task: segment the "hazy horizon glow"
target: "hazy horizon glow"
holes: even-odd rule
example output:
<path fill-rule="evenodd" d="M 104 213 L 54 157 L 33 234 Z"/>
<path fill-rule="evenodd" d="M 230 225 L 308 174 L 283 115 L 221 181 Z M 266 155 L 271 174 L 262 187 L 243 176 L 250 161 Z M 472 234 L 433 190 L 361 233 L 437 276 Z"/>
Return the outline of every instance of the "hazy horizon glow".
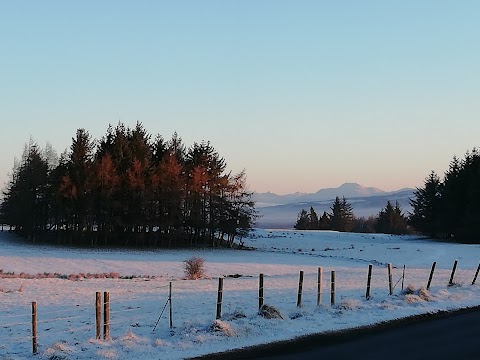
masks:
<path fill-rule="evenodd" d="M 246 1 L 100 1 L 67 2 L 59 1 L 1 2 L 0 7 L 0 108 L 1 124 L 0 147 L 0 186 L 6 182 L 15 157 L 19 158 L 30 135 L 43 148 L 48 140 L 59 153 L 68 148 L 77 128 L 85 128 L 98 140 L 110 124 L 115 125 L 120 121 L 131 127 L 139 120 L 153 136 L 159 133 L 168 139 L 176 130 L 187 146 L 209 139 L 234 173 L 246 168 L 250 190 L 275 193 L 310 192 L 348 182 L 390 190 L 419 186 L 432 169 L 442 176 L 453 156 L 462 157 L 467 150 L 479 145 L 480 83 L 480 4 L 475 1 L 409 1 L 389 3 L 379 1 L 343 2 L 265 0 L 260 2 Z"/>

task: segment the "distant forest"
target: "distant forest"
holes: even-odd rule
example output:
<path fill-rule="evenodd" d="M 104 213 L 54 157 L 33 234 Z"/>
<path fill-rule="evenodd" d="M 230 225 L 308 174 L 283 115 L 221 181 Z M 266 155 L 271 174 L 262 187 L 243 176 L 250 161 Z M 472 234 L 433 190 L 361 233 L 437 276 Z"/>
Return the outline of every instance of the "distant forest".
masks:
<path fill-rule="evenodd" d="M 367 218 L 356 218 L 353 213 L 353 207 L 344 196 L 342 199 L 337 196 L 330 209 L 329 213 L 325 212 L 319 217 L 312 206 L 309 211 L 304 209 L 299 213 L 294 227 L 299 230 L 331 230 L 343 232 L 371 233 L 406 234 L 412 232 L 407 223 L 407 219 L 397 201 L 394 206 L 388 201 L 385 207 L 381 210 L 377 216 L 371 216 Z"/>
<path fill-rule="evenodd" d="M 398 204 L 392 205 L 389 201 L 377 216 L 372 216 L 367 219 L 354 217 L 352 207 L 344 197 L 341 201 L 338 197 L 333 204 L 329 213 L 325 212 L 319 218 L 312 206 L 309 211 L 303 209 L 299 214 L 294 228 L 304 230 L 311 230 L 315 229 L 360 232 L 373 232 L 395 234 L 403 234 L 415 232 L 434 238 L 448 239 L 461 242 L 480 243 L 480 152 L 475 147 L 471 152 L 467 152 L 462 160 L 454 156 L 442 180 L 433 170 L 426 179 L 422 187 L 417 187 L 413 197 L 410 201 L 412 212 L 405 215 Z"/>
<path fill-rule="evenodd" d="M 226 173 L 226 163 L 209 142 L 203 141 L 187 148 L 176 133 L 167 141 L 159 134 L 153 139 L 139 122 L 132 130 L 120 123 L 115 127 L 109 126 L 104 136 L 99 140 L 93 140 L 86 129 L 78 129 L 69 149 L 58 156 L 49 144 L 43 151 L 32 139 L 25 147 L 21 160 L 15 164 L 0 205 L 0 223 L 9 225 L 12 231 L 33 241 L 48 241 L 60 244 L 88 246 L 131 246 L 174 247 L 207 244 L 213 246 L 233 246 L 235 241 L 246 235 L 251 228 L 257 215 L 251 193 L 247 189 L 245 171 L 236 174 Z"/>

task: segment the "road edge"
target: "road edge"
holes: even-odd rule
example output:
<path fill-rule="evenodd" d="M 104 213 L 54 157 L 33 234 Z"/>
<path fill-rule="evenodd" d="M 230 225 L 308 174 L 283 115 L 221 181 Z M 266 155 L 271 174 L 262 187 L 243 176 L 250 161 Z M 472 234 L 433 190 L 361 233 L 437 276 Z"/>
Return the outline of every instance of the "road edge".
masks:
<path fill-rule="evenodd" d="M 480 310 L 480 306 L 474 306 L 452 310 L 442 310 L 420 314 L 410 316 L 382 322 L 338 331 L 331 331 L 300 336 L 289 340 L 278 341 L 221 352 L 208 354 L 192 358 L 191 360 L 248 359 L 258 357 L 268 357 L 293 353 L 307 349 L 310 347 L 322 345 L 326 346 L 337 343 L 351 340 L 378 333 L 383 331 L 421 322 L 434 320 Z"/>

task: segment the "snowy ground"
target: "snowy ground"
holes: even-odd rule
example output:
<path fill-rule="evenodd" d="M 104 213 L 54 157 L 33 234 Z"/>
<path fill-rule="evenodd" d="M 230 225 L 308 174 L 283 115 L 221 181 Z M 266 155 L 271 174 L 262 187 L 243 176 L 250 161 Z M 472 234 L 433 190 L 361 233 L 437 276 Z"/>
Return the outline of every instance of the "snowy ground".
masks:
<path fill-rule="evenodd" d="M 256 247 L 256 251 L 204 250 L 114 250 L 72 249 L 44 246 L 35 246 L 17 241 L 8 233 L 0 233 L 0 274 L 15 273 L 11 278 L 0 278 L 0 359 L 31 359 L 31 302 L 36 300 L 38 311 L 38 359 L 179 359 L 297 337 L 307 334 L 350 328 L 422 313 L 480 305 L 480 286 L 471 284 L 480 259 L 480 245 L 468 245 L 437 243 L 415 238 L 383 235 L 257 230 L 252 238 L 246 240 L 246 245 Z M 111 341 L 95 340 L 95 291 L 110 291 L 111 305 Z M 430 291 L 405 295 L 400 293 L 401 281 L 396 285 L 393 297 L 388 295 L 387 263 L 394 264 L 393 281 L 398 282 L 406 265 L 405 287 L 412 285 L 416 290 L 426 286 L 433 260 L 438 262 Z M 265 273 L 265 303 L 277 307 L 285 320 L 268 320 L 258 316 L 258 276 Z M 183 261 L 192 256 L 204 257 L 208 279 L 193 281 L 183 280 Z M 101 279 L 25 278 L 45 273 L 74 274 L 99 274 L 113 272 L 126 276 L 144 276 L 132 279 Z M 211 331 L 215 319 L 218 277 L 241 274 L 239 278 L 225 277 L 222 316 L 224 331 Z M 167 315 L 162 317 L 155 332 L 154 327 L 167 300 L 169 281 L 173 282 L 173 330 L 169 329 Z M 322 306 L 316 306 L 317 270 L 320 265 L 324 272 Z M 302 308 L 296 307 L 299 270 L 305 273 Z M 330 270 L 336 271 L 336 306 L 330 306 Z M 368 264 L 373 264 L 371 300 L 365 300 Z M 458 264 L 453 286 L 447 286 L 455 258 Z M 246 317 L 232 319 L 240 312 Z"/>

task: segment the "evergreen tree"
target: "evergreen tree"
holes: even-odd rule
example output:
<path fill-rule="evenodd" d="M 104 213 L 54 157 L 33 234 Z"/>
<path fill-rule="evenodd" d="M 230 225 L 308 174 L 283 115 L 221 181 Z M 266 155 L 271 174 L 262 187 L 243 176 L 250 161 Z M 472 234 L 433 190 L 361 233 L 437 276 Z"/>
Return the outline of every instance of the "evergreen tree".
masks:
<path fill-rule="evenodd" d="M 330 219 L 326 211 L 324 211 L 320 219 L 319 220 L 319 227 L 318 225 L 319 230 L 331 230 L 331 226 Z"/>
<path fill-rule="evenodd" d="M 189 178 L 188 184 L 189 194 L 187 201 L 189 208 L 189 216 L 187 219 L 187 223 L 190 227 L 193 234 L 193 241 L 195 242 L 201 239 L 209 240 L 214 247 L 216 244 L 215 233 L 219 226 L 219 215 L 218 211 L 221 207 L 221 189 L 224 182 L 223 175 L 226 165 L 225 161 L 218 154 L 210 143 L 204 141 L 200 143 L 194 143 L 192 147 L 188 150 L 186 158 L 186 167 Z"/>
<path fill-rule="evenodd" d="M 101 236 L 104 245 L 109 245 L 109 235 L 113 230 L 114 226 L 113 222 L 114 200 L 113 196 L 117 192 L 120 179 L 110 154 L 107 152 L 95 161 L 93 168 L 92 183 L 92 190 L 94 194 L 95 212 L 95 221 L 97 225 L 97 232 L 94 245 L 98 245 L 98 237 Z"/>
<path fill-rule="evenodd" d="M 297 220 L 294 226 L 295 229 L 300 230 L 307 230 L 308 227 L 310 222 L 309 219 L 308 212 L 304 209 L 302 209 L 299 213 L 297 217 Z"/>
<path fill-rule="evenodd" d="M 332 230 L 344 232 L 352 230 L 354 217 L 353 214 L 353 209 L 344 196 L 341 201 L 337 196 L 331 208 L 331 213 L 329 214 Z"/>
<path fill-rule="evenodd" d="M 32 139 L 25 147 L 20 164 L 15 166 L 9 183 L 3 194 L 2 209 L 2 216 L 4 221 L 15 228 L 18 233 L 25 236 L 34 241 L 43 231 L 47 230 L 49 222 L 48 163 L 43 157 L 38 145 Z"/>
<path fill-rule="evenodd" d="M 450 237 L 455 235 L 462 222 L 462 218 L 464 214 L 464 205 L 468 196 L 466 187 L 462 184 L 463 180 L 462 164 L 458 158 L 454 156 L 444 176 L 439 214 L 441 221 L 441 228 L 446 237 Z"/>
<path fill-rule="evenodd" d="M 342 205 L 340 200 L 339 197 L 336 197 L 335 200 L 330 209 L 332 211 L 329 214 L 332 230 L 337 231 L 343 231 L 343 216 Z"/>
<path fill-rule="evenodd" d="M 176 243 L 181 241 L 183 234 L 182 224 L 183 224 L 182 200 L 184 197 L 184 181 L 182 174 L 184 171 L 183 165 L 178 162 L 178 158 L 175 155 L 174 150 L 170 148 L 157 167 L 156 172 L 156 176 L 154 176 L 154 197 L 158 202 L 158 208 L 156 212 L 157 215 L 155 223 L 163 237 L 166 239 L 169 247 Z"/>
<path fill-rule="evenodd" d="M 353 224 L 354 218 L 352 205 L 349 203 L 345 197 L 343 197 L 341 202 L 342 218 L 342 226 L 343 230 L 340 231 L 351 231 Z"/>
<path fill-rule="evenodd" d="M 425 180 L 424 186 L 416 189 L 414 193 L 415 198 L 410 200 L 413 211 L 410 216 L 410 223 L 416 230 L 429 235 L 432 237 L 439 235 L 440 229 L 440 207 L 442 184 L 437 174 L 433 170 Z"/>
<path fill-rule="evenodd" d="M 471 153 L 466 156 L 462 166 L 461 177 L 461 185 L 467 195 L 463 198 L 463 209 L 456 210 L 463 215 L 459 218 L 458 226 L 454 234 L 459 240 L 470 242 L 480 242 L 480 229 L 479 225 L 480 213 L 480 153 L 475 147 Z M 453 209 L 448 212 L 453 216 Z"/>
<path fill-rule="evenodd" d="M 72 138 L 67 166 L 67 173 L 62 180 L 61 192 L 64 197 L 69 200 L 68 206 L 68 211 L 71 215 L 67 229 L 72 230 L 70 234 L 78 238 L 84 230 L 91 231 L 93 227 L 93 206 L 90 177 L 92 173 L 94 143 L 89 133 L 84 129 L 78 129 L 75 138 Z M 69 236 L 71 242 L 73 238 Z"/>
<path fill-rule="evenodd" d="M 398 200 L 396 203 L 394 208 L 389 200 L 384 209 L 381 210 L 378 216 L 378 219 L 375 228 L 376 232 L 390 234 L 405 234 L 407 231 L 407 221 L 404 215 L 403 216 Z"/>
<path fill-rule="evenodd" d="M 313 207 L 310 207 L 308 218 L 309 221 L 307 230 L 318 230 L 319 228 L 319 221 L 318 216 Z"/>

